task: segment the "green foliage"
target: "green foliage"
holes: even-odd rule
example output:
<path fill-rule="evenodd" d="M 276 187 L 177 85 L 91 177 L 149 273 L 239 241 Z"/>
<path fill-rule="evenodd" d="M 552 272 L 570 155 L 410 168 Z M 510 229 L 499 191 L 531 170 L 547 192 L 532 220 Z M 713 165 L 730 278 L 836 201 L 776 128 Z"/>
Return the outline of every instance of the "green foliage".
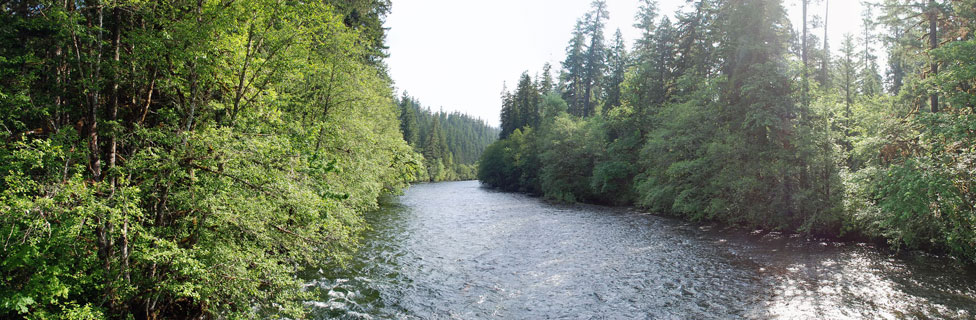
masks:
<path fill-rule="evenodd" d="M 11 318 L 303 318 L 306 294 L 297 275 L 300 270 L 335 267 L 355 248 L 366 211 L 376 208 L 379 195 L 400 190 L 418 175 L 423 159 L 404 141 L 390 83 L 381 64 L 382 20 L 389 2 L 365 1 L 333 3 L 262 1 L 91 2 L 9 1 L 0 4 L 0 43 L 0 230 L 4 235 L 0 267 L 0 318 Z"/>
<path fill-rule="evenodd" d="M 879 225 L 879 232 L 896 244 L 903 244 L 910 247 L 943 247 L 955 254 L 967 257 L 976 257 L 976 194 L 973 190 L 976 185 L 976 116 L 968 112 L 958 113 L 929 114 L 916 117 L 913 122 L 918 132 L 917 148 L 910 156 L 886 169 L 886 173 L 873 183 L 873 198 L 882 214 L 874 219 Z"/>
<path fill-rule="evenodd" d="M 460 113 L 433 112 L 429 109 L 423 108 L 417 100 L 404 93 L 398 103 L 400 111 L 401 131 L 408 144 L 423 155 L 424 170 L 420 175 L 408 181 L 452 181 L 477 179 L 477 168 L 476 163 L 487 146 L 497 139 L 500 130 L 489 126 L 481 119 L 476 119 Z"/>
<path fill-rule="evenodd" d="M 636 25 L 643 33 L 630 54 L 621 54 L 622 45 L 615 40 L 613 52 L 592 53 L 607 46 L 592 42 L 603 35 L 597 26 L 603 2 L 594 2 L 594 10 L 578 21 L 567 49 L 559 89 L 562 99 L 546 94 L 538 111 L 541 123 L 528 129 L 519 123 L 488 148 L 479 165 L 479 179 L 488 186 L 539 194 L 555 201 L 630 204 L 694 220 L 715 220 L 750 226 L 830 236 L 856 236 L 886 239 L 897 247 L 939 249 L 976 262 L 976 197 L 973 193 L 976 134 L 976 82 L 974 26 L 976 14 L 971 2 L 913 1 L 904 6 L 889 0 L 878 5 L 884 13 L 877 21 L 888 32 L 881 37 L 889 47 L 888 92 L 884 92 L 872 46 L 876 16 L 866 12 L 864 32 L 856 44 L 853 36 L 846 37 L 838 58 L 827 51 L 804 50 L 820 63 L 817 77 L 809 77 L 800 53 L 787 50 L 792 35 L 781 1 L 769 0 L 690 1 L 689 9 L 677 14 L 674 26 L 668 17 L 658 19 L 655 1 L 642 2 Z M 604 114 L 590 114 L 587 95 L 594 86 L 607 94 Z M 604 77 L 589 77 L 588 68 L 602 68 L 607 61 L 612 69 Z M 623 74 L 620 65 L 623 56 L 633 58 Z M 505 93 L 503 104 L 512 107 L 513 95 Z M 918 113 L 929 105 L 940 113 Z M 610 61 L 592 60 L 610 54 Z"/>

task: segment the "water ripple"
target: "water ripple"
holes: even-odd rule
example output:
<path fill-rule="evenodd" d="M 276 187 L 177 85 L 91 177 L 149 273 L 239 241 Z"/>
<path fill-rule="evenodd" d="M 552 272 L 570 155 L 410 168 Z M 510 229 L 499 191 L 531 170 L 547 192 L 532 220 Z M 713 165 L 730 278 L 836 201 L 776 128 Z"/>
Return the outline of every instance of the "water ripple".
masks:
<path fill-rule="evenodd" d="M 326 272 L 307 286 L 320 298 L 307 303 L 315 317 L 326 319 L 470 319 L 491 318 L 514 319 L 646 319 L 697 318 L 748 319 L 945 318 L 972 319 L 976 314 L 976 272 L 950 260 L 918 254 L 894 254 L 870 246 L 809 240 L 793 235 L 759 230 L 748 232 L 711 225 L 699 225 L 623 209 L 581 205 L 558 206 L 518 194 L 502 193 L 481 188 L 476 181 L 414 185 L 400 199 L 367 217 L 373 229 L 367 233 L 363 246 L 345 269 Z"/>

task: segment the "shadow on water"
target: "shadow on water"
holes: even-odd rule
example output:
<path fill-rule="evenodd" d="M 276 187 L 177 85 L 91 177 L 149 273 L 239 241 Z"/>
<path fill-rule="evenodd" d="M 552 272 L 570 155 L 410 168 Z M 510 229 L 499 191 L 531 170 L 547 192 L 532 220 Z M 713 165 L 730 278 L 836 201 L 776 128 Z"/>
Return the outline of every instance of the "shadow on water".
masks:
<path fill-rule="evenodd" d="M 951 260 L 918 253 L 896 254 L 864 244 L 810 240 L 787 234 L 745 231 L 717 226 L 695 224 L 618 208 L 552 205 L 523 195 L 491 191 L 480 187 L 476 181 L 414 185 L 401 197 L 366 217 L 373 229 L 366 232 L 362 247 L 345 269 L 323 272 L 307 284 L 319 299 L 307 302 L 316 318 L 380 319 L 393 318 L 600 318 L 623 319 L 664 318 L 951 318 L 970 319 L 976 316 L 976 271 Z"/>

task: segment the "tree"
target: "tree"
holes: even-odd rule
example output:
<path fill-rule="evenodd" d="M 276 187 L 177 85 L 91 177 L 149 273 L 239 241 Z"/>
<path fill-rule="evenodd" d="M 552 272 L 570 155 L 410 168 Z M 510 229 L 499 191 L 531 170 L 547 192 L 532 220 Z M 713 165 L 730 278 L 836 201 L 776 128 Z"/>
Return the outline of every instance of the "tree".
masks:
<path fill-rule="evenodd" d="M 901 51 L 930 52 L 939 48 L 942 38 L 948 33 L 939 30 L 949 27 L 946 17 L 952 16 L 952 6 L 946 0 L 914 0 L 902 2 L 890 0 L 880 5 L 883 11 L 883 18 L 893 31 L 895 38 L 891 40 L 902 45 Z M 901 74 L 903 59 L 894 59 L 894 80 L 893 87 L 901 89 Z M 929 106 L 932 113 L 939 112 L 939 94 L 934 90 L 929 90 Z M 937 77 L 939 73 L 938 63 L 933 59 L 927 59 L 928 71 L 921 75 L 928 77 Z M 928 43 L 923 43 L 906 39 L 905 34 L 918 34 L 917 26 L 925 26 L 924 31 L 920 35 L 919 39 L 925 39 Z"/>
<path fill-rule="evenodd" d="M 855 46 L 852 34 L 846 34 L 841 45 L 841 56 L 838 65 L 838 70 L 841 88 L 844 93 L 845 115 L 850 116 L 853 103 L 857 93 L 857 85 L 860 66 L 856 57 Z"/>
<path fill-rule="evenodd" d="M 608 59 L 608 73 L 605 77 L 607 78 L 605 104 L 604 112 L 621 105 L 621 86 L 623 83 L 628 64 L 628 56 L 621 31 L 618 28 L 613 39 L 613 45 L 610 49 Z"/>
<path fill-rule="evenodd" d="M 218 318 L 223 317 L 304 318 L 302 269 L 332 268 L 347 255 L 365 226 L 362 214 L 376 207 L 379 195 L 399 190 L 416 174 L 419 157 L 403 140 L 390 82 L 377 53 L 383 32 L 384 1 L 327 2 L 235 1 L 184 1 L 148 4 L 136 1 L 13 1 L 0 2 L 0 191 L 0 232 L 23 236 L 5 247 L 0 268 L 0 318 Z"/>
<path fill-rule="evenodd" d="M 641 36 L 636 42 L 632 55 L 635 61 L 634 66 L 633 76 L 627 80 L 629 90 L 626 99 L 633 108 L 634 114 L 637 118 L 634 126 L 639 130 L 645 131 L 649 125 L 649 119 L 653 109 L 658 107 L 660 91 L 663 86 L 658 69 L 664 66 L 655 65 L 660 61 L 660 55 L 657 38 L 655 20 L 657 16 L 657 10 L 656 1 L 646 0 L 641 2 L 640 9 L 636 17 L 637 21 L 634 26 L 641 30 Z"/>
<path fill-rule="evenodd" d="M 727 80 L 722 86 L 721 102 L 726 106 L 719 116 L 728 132 L 715 138 L 729 148 L 707 155 L 712 159 L 725 159 L 714 183 L 724 184 L 729 192 L 714 195 L 727 203 L 727 208 L 710 208 L 718 216 L 730 215 L 728 219 L 745 219 L 777 225 L 792 225 L 799 214 L 794 198 L 800 187 L 790 145 L 794 129 L 791 121 L 801 112 L 789 97 L 791 93 L 790 81 L 783 67 L 788 33 L 785 12 L 778 0 L 736 0 L 724 3 L 720 10 L 719 27 L 722 33 L 722 46 L 718 49 L 723 61 L 721 72 Z"/>
<path fill-rule="evenodd" d="M 874 36 L 874 28 L 873 15 L 870 7 L 866 7 L 862 14 L 862 26 L 863 30 L 862 37 L 862 48 L 860 54 L 862 58 L 860 72 L 861 73 L 858 78 L 860 91 L 863 94 L 869 96 L 875 95 L 881 93 L 881 77 L 878 69 L 877 58 L 872 52 L 872 48 Z"/>
<path fill-rule="evenodd" d="M 583 78 L 582 117 L 593 116 L 595 108 L 598 103 L 596 99 L 600 95 L 596 93 L 603 88 L 603 76 L 606 68 L 607 52 L 604 40 L 603 30 L 604 28 L 604 20 L 609 19 L 609 14 L 607 10 L 605 0 L 594 0 L 591 5 L 591 11 L 586 14 L 584 32 L 589 41 L 584 58 L 583 73 Z"/>
<path fill-rule="evenodd" d="M 538 127 L 541 119 L 540 109 L 541 96 L 538 91 L 527 71 L 521 75 L 513 99 L 513 108 L 517 110 L 518 118 L 514 119 L 516 128 L 533 127 Z"/>
<path fill-rule="evenodd" d="M 568 47 L 566 58 L 562 64 L 563 72 L 560 77 L 562 83 L 561 87 L 565 90 L 562 94 L 564 100 L 568 103 L 569 113 L 580 117 L 585 116 L 584 110 L 586 106 L 585 99 L 586 96 L 584 92 L 586 90 L 585 79 L 587 70 L 586 67 L 586 59 L 584 51 L 585 45 L 585 37 L 583 20 L 578 20 Z M 503 132 L 507 131 L 503 126 Z"/>
<path fill-rule="evenodd" d="M 802 45 L 801 52 L 801 60 L 803 65 L 802 76 L 802 102 L 805 107 L 809 107 L 809 71 L 808 44 L 809 40 L 808 33 L 808 20 L 807 22 L 809 0 L 801 0 L 802 12 L 802 30 L 801 41 Z"/>
<path fill-rule="evenodd" d="M 822 87 L 829 90 L 832 86 L 830 71 L 831 69 L 831 53 L 829 47 L 828 29 L 829 15 L 829 0 L 824 0 L 824 8 L 823 27 L 824 31 L 823 42 L 823 58 L 821 64 L 821 70 L 819 82 L 820 82 Z"/>
<path fill-rule="evenodd" d="M 401 131 L 405 141 L 412 146 L 416 146 L 420 143 L 419 140 L 420 136 L 417 122 L 417 118 L 415 113 L 417 109 L 412 99 L 404 92 L 402 97 L 400 100 L 400 119 Z"/>
<path fill-rule="evenodd" d="M 548 62 L 543 65 L 541 80 L 539 84 L 538 91 L 543 95 L 547 95 L 555 89 L 555 84 L 552 77 L 551 65 Z"/>

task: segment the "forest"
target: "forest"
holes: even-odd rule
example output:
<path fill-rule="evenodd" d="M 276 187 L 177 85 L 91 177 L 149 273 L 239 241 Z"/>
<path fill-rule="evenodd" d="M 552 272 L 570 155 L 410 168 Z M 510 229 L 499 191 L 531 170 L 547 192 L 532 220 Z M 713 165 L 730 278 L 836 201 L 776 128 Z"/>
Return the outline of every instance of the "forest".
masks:
<path fill-rule="evenodd" d="M 365 225 L 362 214 L 377 207 L 380 195 L 400 192 L 408 183 L 428 176 L 421 150 L 430 144 L 443 165 L 470 164 L 477 158 L 475 134 L 483 145 L 492 129 L 471 126 L 472 119 L 452 114 L 417 114 L 424 126 L 420 133 L 434 132 L 434 144 L 403 140 L 399 118 L 401 113 L 386 69 L 383 20 L 392 6 L 388 0 L 280 1 L 276 0 L 120 1 L 0 0 L 0 257 L 0 318 L 67 319 L 305 318 L 307 295 L 300 272 L 339 266 L 355 249 Z"/>
<path fill-rule="evenodd" d="M 398 99 L 400 127 L 405 141 L 424 157 L 424 168 L 416 178 L 416 182 L 424 181 L 437 182 L 444 181 L 475 180 L 478 160 L 486 147 L 498 139 L 499 129 L 488 125 L 483 121 L 458 112 L 447 113 L 443 111 L 433 112 L 428 108 L 422 107 L 418 100 L 405 93 Z"/>
<path fill-rule="evenodd" d="M 458 112 L 434 111 L 406 93 L 398 97 L 387 66 L 385 17 L 391 12 L 391 0 L 170 0 L 0 0 L 0 319 L 70 319 L 307 318 L 313 295 L 302 276 L 343 266 L 361 244 L 366 214 L 378 208 L 382 196 L 398 194 L 412 182 L 477 179 L 490 187 L 542 196 L 553 201 L 624 205 L 696 221 L 708 221 L 827 237 L 883 240 L 895 248 L 926 249 L 976 263 L 976 0 L 874 0 L 863 18 L 863 31 L 845 37 L 839 50 L 830 49 L 824 35 L 830 18 L 806 10 L 811 0 L 799 0 L 804 10 L 800 29 L 788 20 L 782 0 L 689 0 L 682 11 L 663 16 L 653 0 L 643 0 L 635 24 L 643 33 L 636 43 L 628 44 L 619 31 L 606 38 L 607 3 L 597 0 L 573 28 L 563 64 L 526 72 L 501 97 L 501 129 Z"/>
<path fill-rule="evenodd" d="M 636 206 L 649 211 L 697 221 L 714 221 L 747 227 L 796 232 L 810 236 L 887 241 L 893 248 L 922 249 L 946 253 L 970 263 L 976 262 L 976 58 L 976 0 L 888 0 L 868 2 L 859 33 L 846 35 L 838 51 L 816 32 L 826 30 L 831 18 L 809 11 L 810 0 L 800 0 L 803 22 L 789 22 L 782 0 L 693 0 L 673 15 L 662 15 L 653 0 L 643 0 L 634 25 L 643 33 L 633 45 L 625 43 L 619 30 L 608 39 L 604 33 L 608 16 L 606 0 L 595 0 L 587 14 L 577 20 L 559 71 L 546 64 L 539 75 L 522 74 L 515 89 L 502 94 L 501 139 L 487 148 L 479 164 L 479 180 L 490 187 L 538 195 L 554 201 Z"/>

